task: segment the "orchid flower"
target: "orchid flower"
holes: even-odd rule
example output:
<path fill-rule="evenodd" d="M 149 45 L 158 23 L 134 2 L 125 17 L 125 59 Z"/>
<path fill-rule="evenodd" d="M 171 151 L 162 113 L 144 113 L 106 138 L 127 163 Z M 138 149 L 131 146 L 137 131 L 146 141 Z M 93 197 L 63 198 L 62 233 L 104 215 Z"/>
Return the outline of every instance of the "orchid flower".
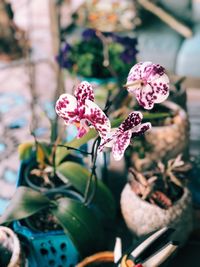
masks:
<path fill-rule="evenodd" d="M 86 134 L 90 127 L 94 127 L 99 134 L 103 140 L 106 136 L 107 132 L 109 132 L 111 127 L 109 120 L 105 114 L 94 102 L 94 93 L 91 84 L 83 80 L 76 88 L 73 96 L 70 94 L 62 94 L 57 101 L 56 106 L 56 111 L 59 116 L 64 119 L 66 125 L 74 124 L 78 127 L 78 132 L 77 137 L 79 138 Z"/>
<path fill-rule="evenodd" d="M 128 116 L 121 124 L 117 129 L 112 131 L 108 134 L 106 139 L 102 141 L 99 147 L 99 151 L 102 151 L 104 147 L 112 147 L 112 151 L 114 159 L 116 160 L 120 160 L 123 156 L 126 149 L 129 145 L 131 141 L 131 138 L 134 137 L 138 136 L 144 133 L 151 128 L 151 124 L 149 123 L 145 123 L 141 124 L 141 123 L 143 116 L 141 112 L 133 111 L 135 112 L 131 112 Z"/>
<path fill-rule="evenodd" d="M 151 62 L 140 62 L 133 66 L 130 71 L 128 75 L 127 82 L 126 86 L 129 92 L 130 93 L 134 94 L 139 104 L 146 109 L 152 109 L 155 103 L 160 103 L 166 100 L 169 95 L 169 79 L 165 72 L 164 68 L 158 64 L 154 64 Z"/>

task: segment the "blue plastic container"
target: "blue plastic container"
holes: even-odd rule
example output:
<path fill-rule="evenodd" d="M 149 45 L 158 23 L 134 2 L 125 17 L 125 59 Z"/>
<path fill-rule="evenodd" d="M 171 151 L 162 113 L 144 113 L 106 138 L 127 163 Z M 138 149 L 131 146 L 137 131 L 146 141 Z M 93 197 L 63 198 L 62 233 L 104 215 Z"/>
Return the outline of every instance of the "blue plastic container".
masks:
<path fill-rule="evenodd" d="M 19 221 L 13 222 L 13 228 L 16 233 L 20 236 L 25 246 L 24 247 L 28 258 L 29 266 L 32 267 L 70 267 L 75 266 L 78 261 L 79 257 L 78 252 L 70 239 L 62 230 L 58 230 L 46 232 L 41 232 L 30 229 L 28 226 L 24 225 Z M 24 175 L 23 174 L 28 162 L 22 162 L 20 168 L 19 173 L 19 177 L 17 187 L 23 184 Z"/>
<path fill-rule="evenodd" d="M 31 230 L 31 229 L 23 225 L 18 221 L 13 224 L 13 228 L 16 233 L 23 239 L 25 245 L 25 249 L 27 254 L 28 260 L 30 267 L 51 267 L 49 266 L 58 267 L 74 267 L 78 261 L 78 253 L 76 249 L 71 241 L 67 235 L 65 235 L 63 231 L 52 231 L 45 233 L 35 232 Z"/>

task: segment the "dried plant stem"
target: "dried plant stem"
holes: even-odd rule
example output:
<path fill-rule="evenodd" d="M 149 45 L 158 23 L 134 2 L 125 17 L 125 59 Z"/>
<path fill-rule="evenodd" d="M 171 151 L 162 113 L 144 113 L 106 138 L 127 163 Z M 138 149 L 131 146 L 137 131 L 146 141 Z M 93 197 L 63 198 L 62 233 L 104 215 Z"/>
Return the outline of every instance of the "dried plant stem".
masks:
<path fill-rule="evenodd" d="M 182 23 L 180 22 L 168 13 L 161 8 L 156 5 L 148 0 L 137 0 L 138 3 L 145 9 L 149 11 L 158 17 L 172 28 L 177 31 L 182 35 L 187 38 L 191 37 L 192 35 L 192 31 L 186 26 Z"/>

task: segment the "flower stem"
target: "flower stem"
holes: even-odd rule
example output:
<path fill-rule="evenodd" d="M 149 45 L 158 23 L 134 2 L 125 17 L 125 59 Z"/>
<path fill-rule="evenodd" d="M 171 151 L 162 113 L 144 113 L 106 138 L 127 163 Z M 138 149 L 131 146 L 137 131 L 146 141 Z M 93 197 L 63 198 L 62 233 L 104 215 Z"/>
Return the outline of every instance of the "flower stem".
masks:
<path fill-rule="evenodd" d="M 85 201 L 84 202 L 85 205 L 89 205 L 92 201 L 96 192 L 97 179 L 96 174 L 96 167 L 97 153 L 100 142 L 100 138 L 98 136 L 93 143 L 92 152 L 92 163 L 91 174 L 89 178 L 87 183 L 85 192 L 84 197 Z M 90 196 L 90 188 L 92 184 L 92 191 Z M 93 179 L 93 184 L 92 182 Z"/>
<path fill-rule="evenodd" d="M 57 144 L 57 147 L 63 147 L 67 149 L 68 150 L 72 150 L 77 151 L 83 154 L 88 155 L 92 155 L 92 152 L 87 152 L 87 151 L 76 148 L 70 146 L 59 144 Z M 51 143 L 50 145 L 53 146 L 55 145 Z"/>

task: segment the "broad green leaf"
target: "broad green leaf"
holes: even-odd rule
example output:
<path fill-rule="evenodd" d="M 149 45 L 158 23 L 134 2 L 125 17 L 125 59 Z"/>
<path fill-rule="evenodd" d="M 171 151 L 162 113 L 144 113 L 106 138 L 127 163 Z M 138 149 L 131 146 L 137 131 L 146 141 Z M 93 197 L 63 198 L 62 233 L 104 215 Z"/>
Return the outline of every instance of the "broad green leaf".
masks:
<path fill-rule="evenodd" d="M 75 138 L 71 141 L 67 143 L 64 144 L 64 145 L 75 148 L 79 148 L 81 145 L 85 144 L 90 140 L 96 137 L 97 136 L 97 132 L 93 129 L 91 129 L 88 133 L 81 138 L 77 139 L 78 138 Z M 62 147 L 57 147 L 56 152 L 56 165 L 59 165 L 62 161 L 72 150 Z"/>
<path fill-rule="evenodd" d="M 162 119 L 167 118 L 172 116 L 172 114 L 167 112 L 160 112 L 154 113 L 146 112 L 141 113 L 143 114 L 143 119 L 148 120 L 152 121 L 150 120 L 154 119 L 152 120 L 157 119 Z"/>
<path fill-rule="evenodd" d="M 46 207 L 49 205 L 50 201 L 48 198 L 39 192 L 27 187 L 21 186 L 22 187 L 18 187 L 7 208 L 3 214 L 0 218 L 0 224 L 11 222 L 11 221 L 16 220 L 22 219 L 28 217 L 33 214 Z"/>
<path fill-rule="evenodd" d="M 38 152 L 36 152 L 37 162 L 43 166 L 45 165 L 45 152 L 41 144 L 39 142 L 37 143 L 37 147 L 36 151 Z"/>
<path fill-rule="evenodd" d="M 27 143 L 23 143 L 18 146 L 18 152 L 20 160 L 28 160 L 30 158 L 33 151 L 33 149 L 34 143 L 32 142 L 25 142 Z"/>
<path fill-rule="evenodd" d="M 87 182 L 90 176 L 90 173 L 86 168 L 79 164 L 74 162 L 65 162 L 58 166 L 57 169 L 63 176 L 62 177 L 63 182 L 65 182 L 70 181 L 70 182 L 80 193 L 84 195 L 86 187 Z M 94 198 L 92 202 L 99 210 L 103 212 L 104 216 L 108 219 L 113 219 L 115 215 L 115 202 L 111 192 L 110 191 L 103 183 L 102 181 L 98 180 L 97 182 L 97 186 Z M 91 187 L 93 186 L 94 188 L 94 183 L 92 180 Z M 92 190 L 91 188 L 90 192 L 90 194 Z"/>
<path fill-rule="evenodd" d="M 57 205 L 52 210 L 52 212 L 57 219 L 60 224 L 63 228 L 66 234 L 68 234 L 74 244 L 81 255 L 84 256 L 94 252 L 94 250 L 98 250 L 102 249 L 102 243 L 104 235 L 102 227 L 92 211 L 81 203 L 75 200 L 67 198 L 61 198 L 57 201 Z"/>
<path fill-rule="evenodd" d="M 37 152 L 36 154 L 37 162 L 43 166 L 44 166 L 46 161 L 49 163 L 50 163 L 50 159 L 53 147 L 54 146 L 49 146 L 49 144 L 44 142 L 37 142 Z"/>

